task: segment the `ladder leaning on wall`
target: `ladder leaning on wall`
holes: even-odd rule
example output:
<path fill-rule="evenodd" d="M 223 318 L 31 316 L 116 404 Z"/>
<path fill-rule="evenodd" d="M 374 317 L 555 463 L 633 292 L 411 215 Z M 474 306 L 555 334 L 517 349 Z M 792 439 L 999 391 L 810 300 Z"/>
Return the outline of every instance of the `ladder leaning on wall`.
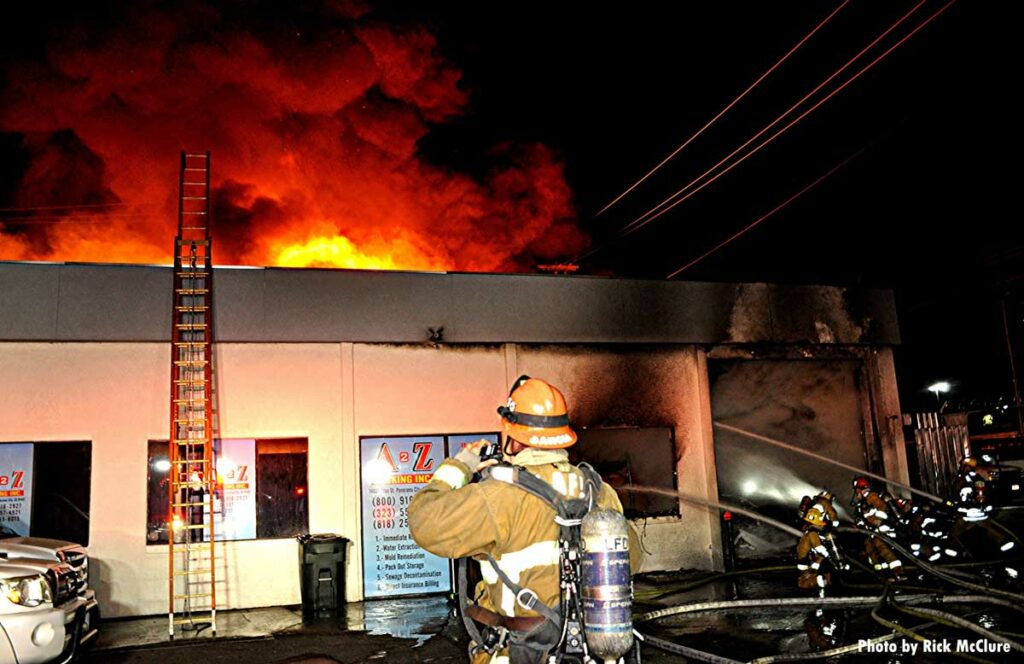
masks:
<path fill-rule="evenodd" d="M 212 338 L 212 272 L 209 211 L 210 153 L 181 153 L 178 233 L 175 240 L 171 362 L 168 540 L 169 635 L 172 640 L 178 627 L 185 631 L 208 627 L 216 634 L 216 552 L 214 536 L 214 499 L 216 484 L 213 443 Z"/>

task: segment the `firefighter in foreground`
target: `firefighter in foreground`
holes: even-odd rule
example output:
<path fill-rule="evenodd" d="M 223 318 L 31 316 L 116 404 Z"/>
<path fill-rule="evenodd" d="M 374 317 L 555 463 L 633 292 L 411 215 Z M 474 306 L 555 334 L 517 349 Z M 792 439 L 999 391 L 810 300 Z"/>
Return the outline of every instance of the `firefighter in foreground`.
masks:
<path fill-rule="evenodd" d="M 577 439 L 569 423 L 566 403 L 560 391 L 542 380 L 523 376 L 513 384 L 507 403 L 498 409 L 505 433 L 500 460 L 488 459 L 488 441 L 476 441 L 442 463 L 429 483 L 414 498 L 408 509 L 410 532 L 421 547 L 440 556 L 459 559 L 460 593 L 465 593 L 465 557 L 479 560 L 483 579 L 472 594 L 471 603 L 461 598 L 471 639 L 470 656 L 473 663 L 539 664 L 556 655 L 567 657 L 564 661 L 616 661 L 632 647 L 631 600 L 631 573 L 638 569 L 640 561 L 634 533 L 625 521 L 617 494 L 588 466 L 569 464 L 567 450 Z M 590 586 L 603 586 L 602 592 L 589 592 Z"/>
<path fill-rule="evenodd" d="M 874 489 L 866 477 L 860 476 L 853 480 L 853 495 L 850 503 L 854 508 L 857 525 L 874 533 L 880 533 L 891 538 L 896 537 L 898 517 L 880 492 Z M 883 539 L 872 534 L 865 539 L 865 551 L 869 563 L 877 571 L 886 573 L 893 581 L 906 581 L 902 568 L 902 562 Z"/>

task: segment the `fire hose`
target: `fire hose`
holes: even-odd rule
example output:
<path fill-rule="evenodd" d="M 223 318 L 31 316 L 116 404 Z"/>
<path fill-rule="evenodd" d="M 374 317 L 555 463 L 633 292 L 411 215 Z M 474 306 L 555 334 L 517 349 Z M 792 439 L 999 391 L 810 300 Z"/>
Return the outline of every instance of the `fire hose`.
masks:
<path fill-rule="evenodd" d="M 645 622 L 679 614 L 724 609 L 740 609 L 788 606 L 864 606 L 877 604 L 884 596 L 852 596 L 850 597 L 800 597 L 730 600 L 723 600 L 693 603 L 670 607 L 642 614 L 634 618 L 635 622 Z M 901 601 L 905 604 L 931 602 L 943 604 L 979 603 L 992 604 L 1024 612 L 1023 606 L 986 595 L 955 595 L 915 594 L 902 597 Z"/>
<path fill-rule="evenodd" d="M 926 638 L 913 629 L 902 626 L 897 623 L 882 618 L 878 613 L 881 604 L 873 608 L 871 612 L 872 619 L 883 626 L 894 630 L 904 636 L 922 642 L 926 641 Z M 961 658 L 986 664 L 991 664 L 988 660 L 961 653 L 951 653 Z M 917 627 L 918 630 L 923 628 Z"/>
<path fill-rule="evenodd" d="M 918 559 L 915 564 L 925 571 L 930 573 L 950 583 L 978 592 L 993 595 L 1018 602 L 1024 602 L 1024 595 L 1010 592 L 974 583 Z M 839 532 L 857 533 L 863 536 L 877 537 L 909 559 L 914 558 L 913 554 L 891 538 L 881 533 L 867 531 L 857 528 L 845 526 L 835 529 Z"/>
<path fill-rule="evenodd" d="M 891 602 L 895 609 L 920 618 L 930 618 L 950 626 L 959 627 L 976 633 L 991 641 L 1007 645 L 1017 651 L 1024 652 L 1024 645 L 998 634 L 955 614 L 922 607 L 918 607 L 913 609 L 901 606 L 895 602 Z"/>
<path fill-rule="evenodd" d="M 822 606 L 876 606 L 885 600 L 886 596 L 857 596 L 853 597 L 801 597 L 714 601 L 694 603 L 667 608 L 637 616 L 634 622 L 645 622 L 679 614 L 726 609 L 745 609 L 771 607 Z M 901 598 L 903 604 L 932 602 L 949 604 L 960 603 L 975 604 L 980 603 L 995 604 L 1024 612 L 1020 606 L 985 595 L 943 595 L 917 594 Z M 673 643 L 650 635 L 637 632 L 642 642 L 663 650 L 702 661 L 720 664 L 736 664 L 734 660 Z M 958 616 L 932 609 L 917 608 L 923 613 L 927 613 L 932 622 L 915 628 L 922 629 L 941 621 L 947 621 L 974 631 L 997 642 L 1010 644 L 1011 648 L 1023 647 Z M 774 656 L 753 660 L 758 663 L 785 661 L 791 659 L 815 659 L 857 651 L 862 644 L 854 644 L 828 651 L 790 656 Z M 873 642 L 881 642 L 897 637 L 896 633 L 870 640 Z M 893 628 L 898 632 L 904 628 L 897 625 Z"/>

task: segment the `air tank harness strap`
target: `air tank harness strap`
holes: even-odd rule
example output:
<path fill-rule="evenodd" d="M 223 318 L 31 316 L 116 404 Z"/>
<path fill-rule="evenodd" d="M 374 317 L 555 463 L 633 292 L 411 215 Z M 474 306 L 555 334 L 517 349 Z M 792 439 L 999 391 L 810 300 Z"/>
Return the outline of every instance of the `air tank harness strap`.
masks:
<path fill-rule="evenodd" d="M 600 475 L 589 465 L 581 463 L 578 467 L 585 475 L 587 487 L 586 499 L 567 500 L 549 484 L 522 467 L 501 464 L 481 470 L 481 481 L 490 479 L 504 482 L 513 485 L 539 498 L 554 509 L 556 513 L 555 521 L 559 526 L 562 540 L 577 543 L 581 518 L 595 505 L 601 484 Z M 562 621 L 560 613 L 540 601 L 532 590 L 526 589 L 511 580 L 490 554 L 487 559 L 503 584 L 515 593 L 517 602 L 520 606 L 536 612 L 560 628 Z M 458 560 L 459 604 L 463 619 L 471 640 L 487 649 L 485 639 L 468 613 L 467 558 Z"/>

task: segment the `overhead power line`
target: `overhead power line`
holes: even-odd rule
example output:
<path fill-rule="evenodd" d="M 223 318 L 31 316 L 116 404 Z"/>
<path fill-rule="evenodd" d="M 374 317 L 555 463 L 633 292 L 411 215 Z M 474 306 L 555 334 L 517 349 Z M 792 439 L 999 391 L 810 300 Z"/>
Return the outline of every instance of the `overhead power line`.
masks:
<path fill-rule="evenodd" d="M 917 4 L 880 34 L 845 63 L 767 125 L 717 163 L 679 190 L 625 226 L 623 231 L 627 233 L 644 225 L 656 215 L 659 210 L 687 191 L 770 130 L 850 67 L 918 10 L 928 0 L 920 0 Z M 838 88 L 833 94 L 865 71 L 866 67 Z"/>
<path fill-rule="evenodd" d="M 666 276 L 666 279 L 671 279 L 690 268 L 734 241 L 774 215 L 800 197 L 812 189 L 863 153 L 868 148 L 864 147 L 842 161 L 795 193 L 771 210 L 728 238 L 713 247 L 704 253 Z"/>
<path fill-rule="evenodd" d="M 914 7 L 813 90 L 729 155 L 653 208 L 628 224 L 611 240 L 588 251 L 573 260 L 577 262 L 596 253 L 613 241 L 632 233 L 663 215 L 721 177 L 769 144 L 822 105 L 881 61 L 949 8 L 957 0 L 950 0 L 895 43 L 828 94 L 767 139 L 706 181 L 695 189 L 693 187 L 727 161 L 782 120 L 811 96 L 848 67 L 904 21 L 927 1 L 921 0 Z"/>
<path fill-rule="evenodd" d="M 649 171 L 601 209 L 595 216 L 599 216 L 612 207 L 636 188 L 677 155 L 711 126 L 788 59 L 795 52 L 848 4 L 849 0 L 845 0 L 819 23 L 776 62 L 749 86 L 677 148 Z"/>
<path fill-rule="evenodd" d="M 945 5 L 930 16 L 897 42 L 823 98 L 817 102 L 763 142 L 702 184 L 633 228 L 629 229 L 624 235 L 635 231 L 660 217 L 724 175 L 769 144 L 864 74 L 949 8 L 957 0 L 949 0 Z M 662 205 L 666 204 L 672 197 L 663 201 Z"/>

